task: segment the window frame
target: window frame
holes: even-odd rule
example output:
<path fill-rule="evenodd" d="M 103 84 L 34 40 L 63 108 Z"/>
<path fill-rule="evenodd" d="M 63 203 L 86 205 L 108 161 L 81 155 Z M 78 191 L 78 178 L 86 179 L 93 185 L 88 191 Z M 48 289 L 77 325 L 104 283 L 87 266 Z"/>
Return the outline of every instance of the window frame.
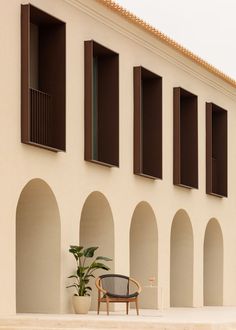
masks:
<path fill-rule="evenodd" d="M 180 87 L 175 87 L 173 90 L 173 158 L 174 162 L 173 167 L 173 184 L 182 187 L 190 189 L 198 189 L 198 180 L 199 182 L 198 173 L 198 96 Z M 185 122 L 189 122 L 187 126 Z M 191 163 L 191 169 L 189 166 Z"/>
<path fill-rule="evenodd" d="M 119 54 L 100 44 L 91 39 L 84 42 L 84 67 L 85 91 L 84 116 L 85 120 L 84 143 L 84 159 L 87 161 L 109 167 L 119 167 Z M 94 58 L 98 58 L 98 65 L 97 80 L 98 78 L 97 95 L 98 100 L 97 103 L 97 137 L 94 136 L 95 132 L 94 127 Z M 102 90 L 105 90 L 104 86 L 109 86 L 109 81 L 110 79 L 112 88 L 105 98 Z M 95 159 L 94 144 L 94 139 L 97 138 L 97 156 Z M 111 108 L 113 112 L 108 112 Z M 110 75 L 110 70 L 112 71 L 112 75 Z"/>
<path fill-rule="evenodd" d="M 134 153 L 134 169 L 133 167 L 134 174 L 151 179 L 162 179 L 162 77 L 152 72 L 141 66 L 135 66 L 133 70 L 134 98 L 134 147 L 133 145 Z"/>

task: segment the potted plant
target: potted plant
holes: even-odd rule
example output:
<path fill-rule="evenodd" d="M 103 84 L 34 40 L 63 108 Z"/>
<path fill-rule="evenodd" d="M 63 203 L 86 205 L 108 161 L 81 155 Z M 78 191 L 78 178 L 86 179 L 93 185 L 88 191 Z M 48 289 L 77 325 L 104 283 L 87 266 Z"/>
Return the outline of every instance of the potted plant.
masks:
<path fill-rule="evenodd" d="M 82 246 L 71 245 L 68 252 L 72 253 L 76 261 L 76 269 L 75 273 L 69 276 L 70 279 L 74 279 L 74 283 L 66 287 L 69 288 L 74 287 L 76 291 L 73 297 L 73 305 L 75 312 L 81 314 L 87 314 L 91 304 L 91 298 L 90 294 L 92 289 L 89 285 L 89 281 L 93 278 L 95 278 L 94 273 L 97 270 L 102 269 L 108 271 L 110 268 L 100 261 L 109 261 L 113 260 L 107 257 L 99 256 L 98 255 L 95 259 L 94 254 L 98 247 L 93 247 L 85 248 Z M 93 260 L 90 258 L 94 258 Z"/>

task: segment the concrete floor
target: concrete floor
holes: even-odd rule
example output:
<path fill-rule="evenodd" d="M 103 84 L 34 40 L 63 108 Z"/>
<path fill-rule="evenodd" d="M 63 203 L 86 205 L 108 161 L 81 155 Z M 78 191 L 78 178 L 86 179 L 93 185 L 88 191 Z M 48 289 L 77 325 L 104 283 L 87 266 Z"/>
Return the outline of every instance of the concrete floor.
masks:
<path fill-rule="evenodd" d="M 203 308 L 172 308 L 164 310 L 140 310 L 140 316 L 136 316 L 133 309 L 128 316 L 121 312 L 112 312 L 109 317 L 103 312 L 98 316 L 93 311 L 86 315 L 64 314 L 55 315 L 37 314 L 20 314 L 9 316 L 0 316 L 0 330 L 49 330 L 62 329 L 66 330 L 77 329 L 134 329 L 139 330 L 148 328 L 162 330 L 171 330 L 175 329 L 182 330 L 236 330 L 236 307 L 205 307 Z"/>

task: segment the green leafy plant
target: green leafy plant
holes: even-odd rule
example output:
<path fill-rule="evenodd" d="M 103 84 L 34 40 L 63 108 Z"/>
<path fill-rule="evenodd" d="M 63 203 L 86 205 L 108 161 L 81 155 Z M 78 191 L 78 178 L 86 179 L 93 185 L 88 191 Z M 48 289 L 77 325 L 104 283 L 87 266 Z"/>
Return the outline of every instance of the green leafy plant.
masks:
<path fill-rule="evenodd" d="M 67 278 L 74 279 L 74 283 L 66 287 L 69 288 L 74 287 L 76 290 L 76 296 L 89 296 L 92 289 L 88 284 L 91 278 L 95 278 L 93 273 L 97 270 L 102 269 L 108 271 L 110 268 L 100 261 L 113 261 L 109 257 L 98 256 L 93 260 L 90 259 L 94 257 L 94 254 L 98 247 L 93 247 L 85 248 L 82 246 L 71 245 L 68 252 L 72 253 L 76 261 L 77 268 L 75 273 Z"/>

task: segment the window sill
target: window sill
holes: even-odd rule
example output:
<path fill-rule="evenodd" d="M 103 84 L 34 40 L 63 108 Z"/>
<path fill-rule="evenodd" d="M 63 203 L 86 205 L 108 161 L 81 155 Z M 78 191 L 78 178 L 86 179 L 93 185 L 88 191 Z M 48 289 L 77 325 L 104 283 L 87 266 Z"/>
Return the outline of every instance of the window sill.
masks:
<path fill-rule="evenodd" d="M 212 192 L 207 192 L 208 195 L 214 196 L 220 198 L 227 198 L 228 196 L 227 195 L 223 195 Z"/>
<path fill-rule="evenodd" d="M 33 146 L 43 149 L 44 149 L 55 152 L 65 152 L 66 150 L 59 149 L 44 145 L 33 142 L 29 142 L 31 141 L 27 142 L 22 142 L 22 143 Z"/>
<path fill-rule="evenodd" d="M 110 168 L 114 167 L 119 168 L 119 166 L 112 164 L 106 163 L 101 161 L 90 159 L 92 160 L 85 160 L 91 163 L 97 164 L 102 166 Z"/>
<path fill-rule="evenodd" d="M 177 185 L 177 183 L 173 185 L 184 188 L 191 190 L 192 189 L 198 189 L 198 187 L 191 186 L 186 184 L 178 183 Z"/>
<path fill-rule="evenodd" d="M 151 175 L 150 175 L 143 173 L 133 173 L 136 175 L 149 179 L 153 180 L 162 179 Z"/>

